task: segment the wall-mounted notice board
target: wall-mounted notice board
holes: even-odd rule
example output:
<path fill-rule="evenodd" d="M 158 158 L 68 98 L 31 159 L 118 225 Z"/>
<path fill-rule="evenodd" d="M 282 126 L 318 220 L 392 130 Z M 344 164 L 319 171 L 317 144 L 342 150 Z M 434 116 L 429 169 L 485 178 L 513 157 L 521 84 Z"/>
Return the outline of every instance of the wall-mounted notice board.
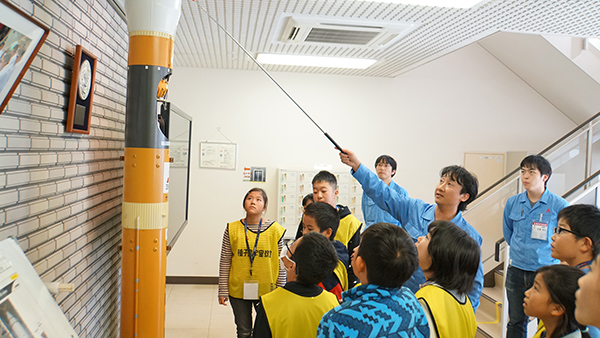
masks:
<path fill-rule="evenodd" d="M 212 168 L 234 170 L 236 169 L 237 149 L 237 144 L 233 143 L 205 142 L 200 142 L 200 168 Z"/>

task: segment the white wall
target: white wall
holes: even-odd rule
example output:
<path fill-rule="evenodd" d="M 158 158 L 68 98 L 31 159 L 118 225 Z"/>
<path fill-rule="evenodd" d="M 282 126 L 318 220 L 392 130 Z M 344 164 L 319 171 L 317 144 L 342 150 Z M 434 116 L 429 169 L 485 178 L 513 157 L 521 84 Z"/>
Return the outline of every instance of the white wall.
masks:
<path fill-rule="evenodd" d="M 413 197 L 431 201 L 439 170 L 445 165 L 462 163 L 464 152 L 539 151 L 574 127 L 572 122 L 480 47 L 474 44 L 393 79 L 282 73 L 272 74 L 280 83 L 302 106 L 340 145 L 354 150 L 370 167 L 378 154 L 387 153 L 398 159 L 400 166 L 395 180 L 406 188 Z M 274 220 L 277 193 L 276 168 L 312 168 L 315 163 L 329 163 L 336 169 L 342 169 L 337 152 L 319 131 L 262 72 L 185 68 L 176 68 L 170 82 L 170 100 L 194 118 L 193 128 L 191 170 L 190 222 L 168 257 L 167 275 L 172 276 L 217 276 L 221 240 L 227 222 L 243 217 L 242 199 L 246 191 L 257 184 L 267 189 L 272 207 L 266 215 Z M 218 126 L 229 139 L 238 144 L 238 165 L 235 171 L 199 168 L 199 141 L 227 141 L 217 131 Z M 259 184 L 242 182 L 243 166 L 267 166 L 267 183 Z"/>

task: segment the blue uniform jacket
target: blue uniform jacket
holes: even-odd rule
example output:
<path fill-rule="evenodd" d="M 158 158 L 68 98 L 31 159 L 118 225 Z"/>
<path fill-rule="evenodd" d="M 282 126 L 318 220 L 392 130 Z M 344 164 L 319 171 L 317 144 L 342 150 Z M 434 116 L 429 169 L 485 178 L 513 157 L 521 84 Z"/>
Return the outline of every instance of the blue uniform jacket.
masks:
<path fill-rule="evenodd" d="M 534 271 L 541 267 L 553 264 L 557 264 L 559 261 L 551 257 L 551 238 L 554 229 L 557 225 L 557 218 L 558 212 L 568 205 L 568 202 L 562 198 L 552 193 L 546 189 L 541 198 L 532 207 L 528 198 L 526 192 L 513 196 L 508 199 L 504 210 L 503 223 L 503 234 L 506 241 L 510 248 L 510 264 L 515 267 L 527 271 Z M 545 240 L 535 239 L 531 238 L 533 221 L 547 224 L 547 232 Z"/>
<path fill-rule="evenodd" d="M 388 213 L 377 206 L 374 201 L 370 198 L 363 192 L 362 196 L 361 205 L 362 212 L 364 217 L 365 229 L 371 225 L 375 223 L 381 222 L 385 222 L 397 225 L 400 225 L 400 222 Z M 396 191 L 399 195 L 408 197 L 407 191 L 393 181 L 391 181 L 389 187 Z"/>
<path fill-rule="evenodd" d="M 366 167 L 361 164 L 357 171 L 352 174 L 362 186 L 363 191 L 382 209 L 388 212 L 401 223 L 403 227 L 415 241 L 418 237 L 427 235 L 429 224 L 435 220 L 435 205 L 426 203 L 424 201 L 400 195 L 388 186 Z M 483 287 L 483 267 L 481 262 L 480 262 L 473 288 L 468 294 L 470 300 L 475 311 L 477 310 Z M 457 215 L 450 221 L 467 232 L 481 247 L 482 241 L 482 236 L 462 217 L 462 213 L 458 211 Z M 426 282 L 421 268 L 418 268 L 406 285 L 414 292 L 418 291 L 419 284 Z"/>

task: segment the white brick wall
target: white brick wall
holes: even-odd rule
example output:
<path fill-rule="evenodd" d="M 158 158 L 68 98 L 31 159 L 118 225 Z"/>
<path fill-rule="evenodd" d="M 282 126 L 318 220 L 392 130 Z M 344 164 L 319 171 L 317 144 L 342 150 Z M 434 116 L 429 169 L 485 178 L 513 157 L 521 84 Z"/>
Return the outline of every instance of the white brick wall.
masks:
<path fill-rule="evenodd" d="M 126 25 L 105 0 L 8 0 L 51 28 L 50 34 L 0 118 L 0 239 L 14 236 L 44 281 L 59 281 L 75 284 L 75 292 L 56 296 L 57 301 L 80 337 L 117 337 L 119 324 L 120 254 L 118 250 L 121 233 L 120 215 L 121 210 L 123 175 L 122 163 L 118 158 L 123 155 L 127 64 L 127 34 Z M 98 57 L 97 77 L 92 115 L 90 136 L 66 133 L 64 125 L 70 92 L 73 60 L 72 53 L 78 43 Z"/>

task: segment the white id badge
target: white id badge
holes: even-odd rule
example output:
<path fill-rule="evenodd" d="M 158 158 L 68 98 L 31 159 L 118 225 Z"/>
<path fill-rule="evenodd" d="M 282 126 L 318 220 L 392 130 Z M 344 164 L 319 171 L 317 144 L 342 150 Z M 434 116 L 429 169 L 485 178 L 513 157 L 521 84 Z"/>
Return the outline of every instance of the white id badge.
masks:
<path fill-rule="evenodd" d="M 246 300 L 257 300 L 259 299 L 258 294 L 259 286 L 259 282 L 254 280 L 249 280 L 251 281 L 244 281 L 243 295 L 243 299 Z"/>
<path fill-rule="evenodd" d="M 532 224 L 531 238 L 534 239 L 543 240 L 547 240 L 548 223 L 534 222 Z"/>

